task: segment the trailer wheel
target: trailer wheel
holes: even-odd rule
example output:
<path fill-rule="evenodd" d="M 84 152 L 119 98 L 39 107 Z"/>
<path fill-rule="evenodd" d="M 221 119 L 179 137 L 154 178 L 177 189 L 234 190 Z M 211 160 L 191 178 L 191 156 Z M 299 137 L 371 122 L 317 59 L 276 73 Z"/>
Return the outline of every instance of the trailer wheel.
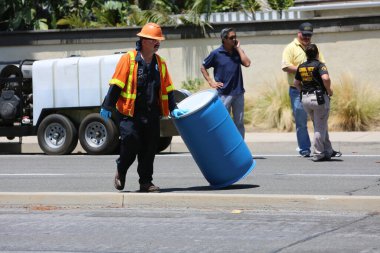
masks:
<path fill-rule="evenodd" d="M 110 118 L 106 123 L 99 113 L 93 113 L 86 116 L 81 123 L 79 129 L 79 140 L 83 148 L 88 154 L 93 155 L 100 155 L 109 154 L 113 153 L 118 146 L 119 142 L 119 137 L 117 129 L 115 124 Z"/>
<path fill-rule="evenodd" d="M 168 136 L 170 137 L 160 137 L 159 144 L 158 143 L 157 153 L 159 153 L 166 149 L 171 143 L 172 139 L 172 136 Z"/>
<path fill-rule="evenodd" d="M 52 114 L 43 119 L 43 120 L 38 128 L 37 134 L 39 146 L 46 154 L 51 155 L 63 155 L 71 153 L 75 148 L 78 142 L 77 130 L 71 120 L 65 116 L 58 114 Z"/>

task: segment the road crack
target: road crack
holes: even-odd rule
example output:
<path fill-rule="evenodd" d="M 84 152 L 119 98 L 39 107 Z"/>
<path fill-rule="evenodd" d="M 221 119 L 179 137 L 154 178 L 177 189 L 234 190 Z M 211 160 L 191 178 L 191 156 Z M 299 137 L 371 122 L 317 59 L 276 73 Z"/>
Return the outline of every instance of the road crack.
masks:
<path fill-rule="evenodd" d="M 314 239 L 327 234 L 334 232 L 343 228 L 345 228 L 365 220 L 371 218 L 380 214 L 380 212 L 373 212 L 361 218 L 348 223 L 342 225 L 332 229 L 318 233 L 315 234 L 302 239 L 283 247 L 271 252 L 272 253 L 277 253 L 290 248 L 292 247 L 300 244 Z"/>
<path fill-rule="evenodd" d="M 367 190 L 374 187 L 380 187 L 380 178 L 378 179 L 377 180 L 375 184 L 373 184 L 357 189 L 346 192 L 345 193 L 350 196 L 351 196 L 355 193 L 363 190 Z"/>

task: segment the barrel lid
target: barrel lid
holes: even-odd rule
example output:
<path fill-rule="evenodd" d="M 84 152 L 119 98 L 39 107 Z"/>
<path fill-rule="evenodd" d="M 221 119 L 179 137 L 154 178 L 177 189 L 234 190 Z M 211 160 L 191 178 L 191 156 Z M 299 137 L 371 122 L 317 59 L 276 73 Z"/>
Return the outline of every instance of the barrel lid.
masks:
<path fill-rule="evenodd" d="M 218 97 L 217 91 L 214 89 L 206 89 L 208 90 L 203 90 L 193 94 L 190 96 L 186 98 L 176 105 L 180 109 L 188 110 L 188 113 L 184 114 L 184 115 L 179 117 L 179 118 L 187 116 L 200 110 L 209 105 L 212 101 Z"/>

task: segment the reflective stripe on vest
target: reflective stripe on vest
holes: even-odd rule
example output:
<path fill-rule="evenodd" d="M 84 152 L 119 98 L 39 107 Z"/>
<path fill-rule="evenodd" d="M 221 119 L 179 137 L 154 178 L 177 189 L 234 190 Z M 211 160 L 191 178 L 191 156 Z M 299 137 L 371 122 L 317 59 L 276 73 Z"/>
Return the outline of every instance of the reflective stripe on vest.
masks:
<path fill-rule="evenodd" d="M 130 63 L 128 77 L 126 86 L 123 88 L 117 103 L 117 108 L 123 115 L 133 116 L 134 112 L 134 105 L 136 97 L 137 87 L 136 72 L 135 74 L 136 63 L 135 58 L 138 51 L 129 51 L 128 53 L 130 57 Z M 172 91 L 174 88 L 171 83 L 167 87 L 164 82 L 166 75 L 166 66 L 164 60 L 160 56 L 156 55 L 157 63 L 159 68 L 161 89 L 160 90 L 160 96 L 159 98 L 163 117 L 169 115 L 168 92 Z"/>
<path fill-rule="evenodd" d="M 168 116 L 169 114 L 168 93 L 168 92 L 172 90 L 173 88 L 172 84 L 169 84 L 167 87 L 164 81 L 166 76 L 166 68 L 165 61 L 159 56 L 158 55 L 157 60 L 160 71 L 160 78 L 161 86 L 160 93 L 160 97 L 161 111 L 163 116 Z"/>
<path fill-rule="evenodd" d="M 128 75 L 126 91 L 123 89 L 120 95 L 124 98 L 127 99 L 136 99 L 136 93 L 133 93 L 132 88 L 133 75 L 135 66 L 135 55 L 133 51 L 129 51 L 128 53 L 130 57 L 130 62 L 129 75 Z"/>
<path fill-rule="evenodd" d="M 161 79 L 164 79 L 166 74 L 166 68 L 164 62 L 164 61 L 160 56 L 161 64 L 163 78 Z M 164 89 L 166 89 L 166 93 L 168 93 L 174 90 L 174 88 L 172 84 L 171 84 Z"/>
<path fill-rule="evenodd" d="M 122 89 L 124 88 L 125 84 L 125 83 L 117 79 L 111 79 L 109 83 L 109 84 L 113 84 L 118 86 Z"/>

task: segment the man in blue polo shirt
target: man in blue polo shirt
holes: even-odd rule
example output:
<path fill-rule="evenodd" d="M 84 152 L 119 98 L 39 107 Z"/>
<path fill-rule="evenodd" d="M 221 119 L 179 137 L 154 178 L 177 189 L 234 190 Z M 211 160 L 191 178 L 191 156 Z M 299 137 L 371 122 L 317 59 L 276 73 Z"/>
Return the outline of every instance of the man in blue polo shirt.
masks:
<path fill-rule="evenodd" d="M 244 90 L 241 66 L 249 67 L 251 63 L 250 60 L 241 48 L 236 36 L 236 31 L 232 28 L 226 28 L 221 31 L 222 46 L 212 51 L 204 60 L 201 69 L 202 74 L 211 87 L 217 89 L 220 98 L 230 113 L 232 108 L 232 114 L 234 122 L 242 136 L 244 138 L 245 133 L 244 122 Z M 214 81 L 210 76 L 207 70 L 212 67 L 214 70 Z"/>

